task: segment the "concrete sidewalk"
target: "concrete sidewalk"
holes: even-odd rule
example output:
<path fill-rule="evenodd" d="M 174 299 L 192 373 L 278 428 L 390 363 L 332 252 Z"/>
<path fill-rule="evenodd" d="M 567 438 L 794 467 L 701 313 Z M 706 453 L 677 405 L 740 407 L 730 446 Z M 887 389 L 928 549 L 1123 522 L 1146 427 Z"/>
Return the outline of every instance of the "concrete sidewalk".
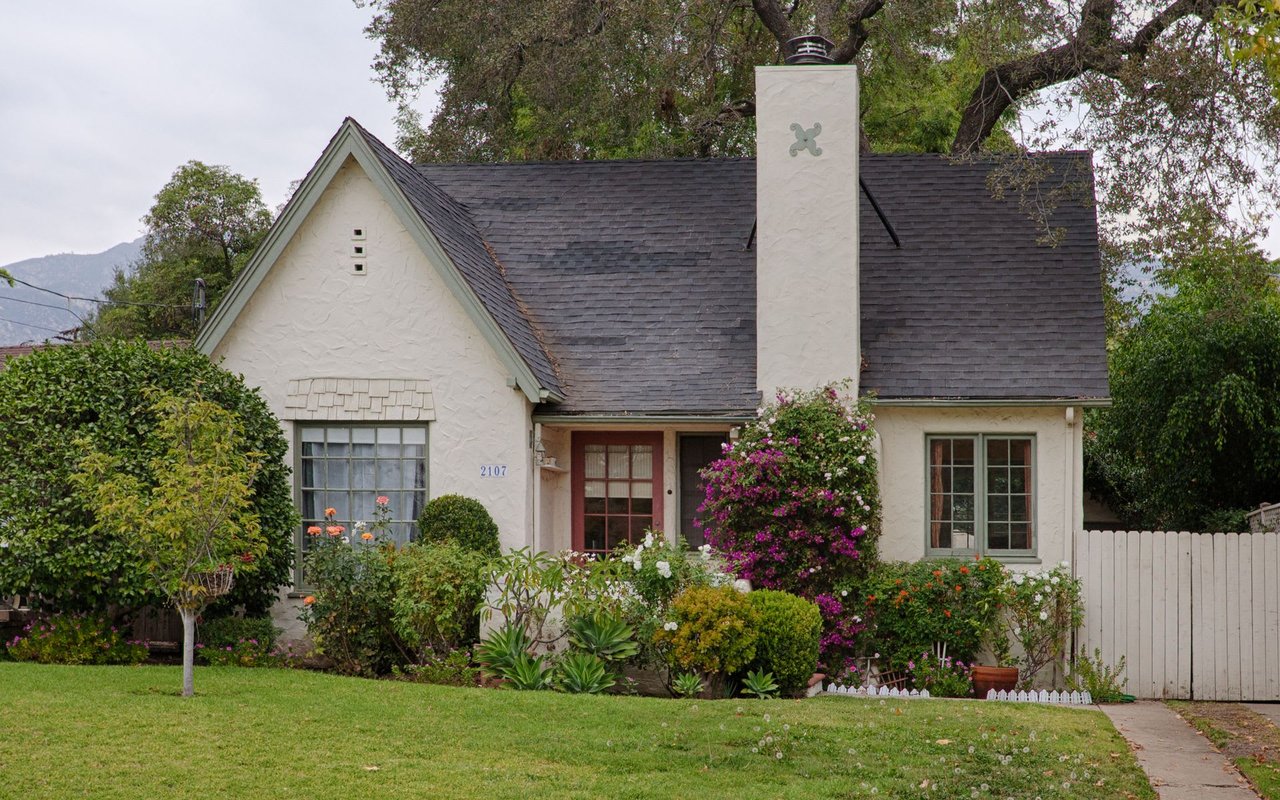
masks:
<path fill-rule="evenodd" d="M 1245 703 L 1247 708 L 1268 719 L 1277 726 L 1280 727 L 1280 703 Z"/>
<path fill-rule="evenodd" d="M 1225 756 L 1213 749 L 1208 740 L 1161 702 L 1148 701 L 1130 704 L 1108 705 L 1100 707 L 1132 747 L 1139 762 L 1162 800 L 1257 800 L 1258 796 Z"/>

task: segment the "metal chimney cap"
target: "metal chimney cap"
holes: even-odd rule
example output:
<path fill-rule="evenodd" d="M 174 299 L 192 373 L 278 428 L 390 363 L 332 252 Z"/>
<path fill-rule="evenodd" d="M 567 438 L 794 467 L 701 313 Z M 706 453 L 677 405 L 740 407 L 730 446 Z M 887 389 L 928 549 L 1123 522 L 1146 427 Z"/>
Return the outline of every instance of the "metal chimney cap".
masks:
<path fill-rule="evenodd" d="M 834 43 L 820 35 L 807 35 L 791 39 L 786 43 L 787 49 L 790 53 L 786 58 L 784 63 L 788 65 L 823 64 L 831 64 L 830 50 L 834 47 Z"/>

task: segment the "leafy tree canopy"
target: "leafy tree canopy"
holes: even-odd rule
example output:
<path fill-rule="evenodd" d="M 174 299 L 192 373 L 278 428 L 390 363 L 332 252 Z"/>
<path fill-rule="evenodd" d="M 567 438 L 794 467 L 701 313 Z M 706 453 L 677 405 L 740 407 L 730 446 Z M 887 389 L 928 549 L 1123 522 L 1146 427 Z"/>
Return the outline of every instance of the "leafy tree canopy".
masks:
<path fill-rule="evenodd" d="M 252 504 L 252 486 L 260 455 L 249 451 L 241 433 L 242 426 L 234 414 L 194 393 L 181 396 L 160 390 L 151 410 L 160 418 L 154 432 L 161 450 L 149 463 L 149 481 L 130 473 L 118 455 L 93 449 L 72 479 L 97 514 L 97 533 L 122 539 L 148 572 L 152 589 L 164 594 L 180 614 L 183 625 L 183 696 L 192 696 L 196 616 L 219 595 L 224 594 L 234 577 L 255 571 L 260 557 L 266 554 L 267 543 Z"/>
<path fill-rule="evenodd" d="M 817 32 L 835 41 L 834 60 L 861 67 L 864 145 L 872 149 L 973 153 L 986 149 L 1083 147 L 1095 151 L 1103 229 L 1124 253 L 1163 258 L 1170 251 L 1163 224 L 1184 207 L 1203 206 L 1218 225 L 1229 225 L 1231 209 L 1244 210 L 1251 226 L 1280 196 L 1280 104 L 1275 91 L 1280 70 L 1280 7 L 1255 0 L 991 0 L 980 4 L 958 0 L 519 0 L 355 0 L 377 12 L 367 32 L 381 47 L 373 67 L 391 99 L 400 105 L 401 147 L 418 160 L 487 160 L 742 155 L 753 149 L 753 67 L 780 61 L 792 36 Z M 412 105 L 422 86 L 440 80 L 440 106 L 426 128 Z"/>
<path fill-rule="evenodd" d="M 91 334 L 99 337 L 190 338 L 197 332 L 193 306 L 193 291 L 196 278 L 205 280 L 208 309 L 214 308 L 235 277 L 239 274 L 270 227 L 273 218 L 263 202 L 257 182 L 234 173 L 225 167 L 191 161 L 179 167 L 156 196 L 154 204 L 142 221 L 148 226 L 141 259 L 128 271 L 118 271 L 105 296 L 109 302 L 88 326 Z"/>
<path fill-rule="evenodd" d="M 1087 487 L 1111 502 L 1128 523 L 1150 529 L 1239 529 L 1244 510 L 1280 498 L 1280 357 L 1280 296 L 1274 274 L 1276 266 L 1245 242 L 1216 239 L 1204 244 L 1198 253 L 1166 267 L 1159 279 L 1174 293 L 1156 299 L 1142 318 L 1117 338 L 1111 356 L 1112 408 L 1091 413 L 1086 441 Z"/>
<path fill-rule="evenodd" d="M 258 570 L 238 582 L 226 602 L 260 614 L 274 602 L 276 589 L 289 580 L 296 520 L 288 468 L 283 464 L 287 445 L 278 423 L 258 393 L 199 353 L 189 349 L 153 350 L 141 343 L 120 341 L 50 347 L 8 362 L 0 375 L 0 541 L 0 595 L 21 594 L 52 610 L 124 611 L 165 601 L 128 540 L 114 532 L 96 530 L 100 511 L 75 488 L 72 480 L 88 448 L 115 456 L 119 471 L 147 488 L 158 486 L 163 478 L 153 466 L 167 448 L 160 434 L 161 417 L 150 397 L 155 390 L 184 394 L 197 386 L 204 399 L 231 413 L 242 428 L 246 449 L 262 455 L 253 485 L 252 506 L 268 546 L 264 555 L 254 557 Z"/>

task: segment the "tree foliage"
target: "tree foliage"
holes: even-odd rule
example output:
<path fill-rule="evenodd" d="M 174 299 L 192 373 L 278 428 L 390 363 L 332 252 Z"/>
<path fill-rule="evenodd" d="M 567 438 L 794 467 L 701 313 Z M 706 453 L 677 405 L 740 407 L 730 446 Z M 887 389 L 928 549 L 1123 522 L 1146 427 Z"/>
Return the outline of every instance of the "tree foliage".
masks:
<path fill-rule="evenodd" d="M 97 337 L 191 338 L 197 332 L 193 306 L 193 291 L 196 278 L 205 280 L 207 306 L 212 310 L 244 266 L 269 229 L 272 218 L 262 199 L 257 182 L 243 177 L 223 166 L 209 165 L 193 160 L 179 167 L 156 196 L 154 204 L 143 219 L 147 232 L 140 261 L 127 271 L 118 270 L 104 297 L 109 301 L 87 327 Z"/>
<path fill-rule="evenodd" d="M 949 152 L 962 157 L 987 149 L 1081 147 L 1096 151 L 1103 227 L 1126 251 L 1161 256 L 1169 250 L 1161 224 L 1177 209 L 1200 204 L 1225 225 L 1233 208 L 1255 213 L 1273 205 L 1280 191 L 1275 164 L 1280 153 L 1280 108 L 1275 91 L 1280 70 L 1280 8 L 1255 0 L 1058 0 L 1047 2 L 936 0 L 505 0 L 478 4 L 464 0 L 356 0 L 377 12 L 367 31 L 381 49 L 373 67 L 390 98 L 401 106 L 401 146 L 419 160 L 487 160 L 744 155 L 753 149 L 753 67 L 780 62 L 792 36 L 817 32 L 835 41 L 834 60 L 860 66 L 864 146 L 871 149 Z M 440 84 L 440 105 L 424 130 L 412 103 L 430 80 Z"/>
<path fill-rule="evenodd" d="M 183 624 L 183 696 L 192 696 L 196 616 L 227 589 L 214 578 L 224 576 L 226 580 L 255 571 L 268 546 L 252 504 L 252 485 L 261 454 L 247 451 L 239 420 L 230 412 L 194 393 L 182 396 L 159 391 L 151 408 L 158 418 L 155 434 L 161 449 L 149 462 L 150 481 L 130 473 L 119 456 L 95 449 L 83 458 L 73 481 L 97 515 L 96 533 L 120 538 L 148 573 L 151 588 L 165 595 L 180 614 Z"/>
<path fill-rule="evenodd" d="M 1160 278 L 1172 293 L 1156 300 L 1140 320 L 1117 338 L 1111 357 L 1112 408 L 1092 413 L 1086 445 L 1086 483 L 1092 492 L 1110 501 L 1128 523 L 1146 528 L 1203 530 L 1240 527 L 1244 510 L 1280 497 L 1280 352 L 1280 298 L 1272 272 L 1276 266 L 1251 247 L 1238 242 L 1220 241 L 1209 244 L 1195 256 L 1166 269 Z"/>
<path fill-rule="evenodd" d="M 203 397 L 236 416 L 249 451 L 261 453 L 261 464 L 253 484 L 253 508 L 268 544 L 266 552 L 255 560 L 258 570 L 238 581 L 226 605 L 244 605 L 250 613 L 262 613 L 274 602 L 276 589 L 289 580 L 297 518 L 284 457 L 288 447 L 278 423 L 258 393 L 196 351 L 185 349 L 153 350 L 140 343 L 100 342 L 47 348 L 8 362 L 0 377 L 0 541 L 0 595 L 28 594 L 36 604 L 57 610 L 110 611 L 117 614 L 164 601 L 124 537 L 95 529 L 99 520 L 96 508 L 71 483 L 85 450 L 78 441 L 119 458 L 121 471 L 152 487 L 164 478 L 152 466 L 166 448 L 160 433 L 161 419 L 148 395 L 155 390 L 179 393 L 198 387 Z"/>

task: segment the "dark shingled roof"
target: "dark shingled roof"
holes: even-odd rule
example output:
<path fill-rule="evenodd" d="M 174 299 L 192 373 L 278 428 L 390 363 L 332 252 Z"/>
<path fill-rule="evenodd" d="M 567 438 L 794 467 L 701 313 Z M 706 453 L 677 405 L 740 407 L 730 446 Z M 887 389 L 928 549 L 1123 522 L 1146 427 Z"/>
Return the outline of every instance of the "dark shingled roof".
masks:
<path fill-rule="evenodd" d="M 426 179 L 411 166 L 353 120 L 348 118 L 360 133 L 454 264 L 542 386 L 558 393 L 563 390 L 548 353 L 540 342 L 531 322 L 531 315 L 524 309 L 508 284 L 501 265 L 476 229 L 473 219 L 457 200 Z"/>
<path fill-rule="evenodd" d="M 416 170 L 467 208 L 478 232 L 505 266 L 506 279 L 555 359 L 567 400 L 547 411 L 583 414 L 743 414 L 755 408 L 755 252 L 746 248 L 755 215 L 755 165 L 752 159 L 419 165 Z M 1053 248 L 1037 242 L 1043 231 L 1019 201 L 1031 196 L 1013 188 L 997 200 L 987 183 L 992 161 L 959 162 L 932 155 L 863 155 L 861 174 L 903 241 L 897 250 L 865 197 L 861 203 L 862 387 L 886 399 L 1088 399 L 1108 396 L 1099 259 L 1088 154 L 1066 153 L 1036 157 L 1047 169 L 1032 190 L 1040 201 L 1069 177 L 1084 189 L 1060 200 L 1050 222 L 1062 238 Z"/>

